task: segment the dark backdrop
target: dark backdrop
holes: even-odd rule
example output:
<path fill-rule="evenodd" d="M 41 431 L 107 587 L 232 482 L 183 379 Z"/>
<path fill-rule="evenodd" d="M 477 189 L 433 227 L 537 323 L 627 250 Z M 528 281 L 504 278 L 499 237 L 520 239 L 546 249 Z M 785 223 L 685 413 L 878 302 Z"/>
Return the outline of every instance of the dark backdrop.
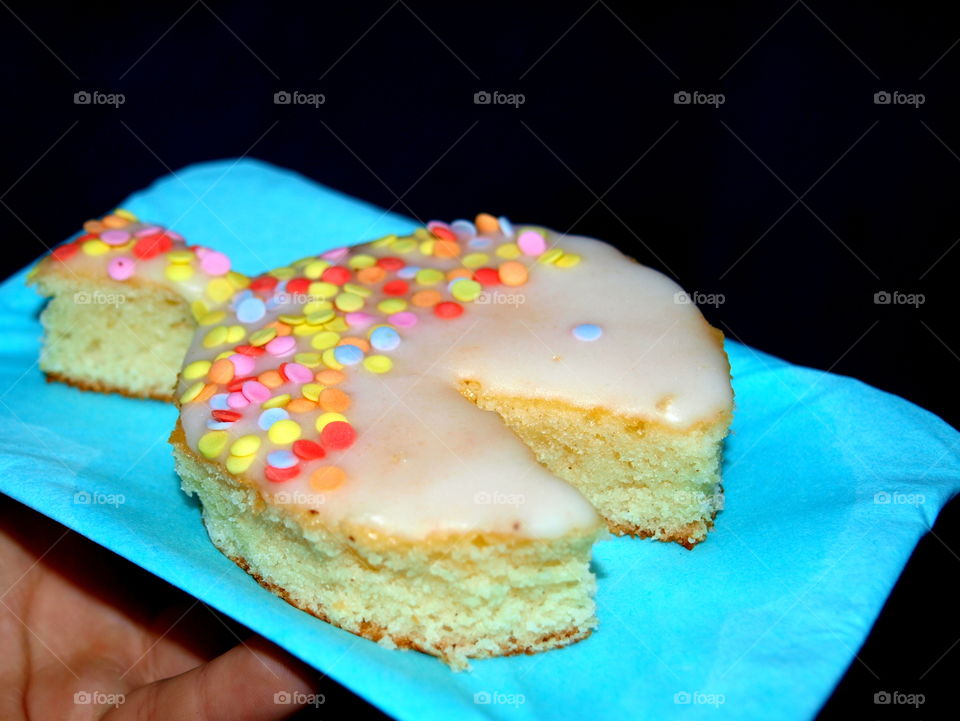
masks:
<path fill-rule="evenodd" d="M 483 210 L 607 239 L 698 293 L 723 295 L 724 303 L 703 310 L 727 335 L 797 363 L 854 376 L 920 404 L 958 425 L 955 388 L 960 348 L 955 312 L 960 232 L 960 128 L 956 124 L 960 18 L 939 4 L 870 2 L 662 3 L 430 3 L 414 0 L 356 3 L 101 2 L 64 5 L 1 0 L 0 45 L 2 82 L 0 208 L 5 270 L 10 273 L 159 175 L 200 160 L 248 155 L 289 167 L 345 192 L 420 218 L 453 219 Z M 873 693 L 882 689 L 928 694 L 918 719 L 949 702 L 960 628 L 942 581 L 960 570 L 956 503 L 921 544 L 870 638 L 822 715 L 840 718 L 852 707 L 871 717 L 893 711 L 873 704 Z M 279 91 L 324 95 L 320 107 L 273 102 Z M 523 94 L 522 105 L 475 103 L 477 92 Z M 75 103 L 78 92 L 124 95 L 120 106 Z M 922 294 L 922 304 L 903 304 L 909 294 Z M 876 293 L 891 293 L 892 303 L 877 304 Z M 679 92 L 691 93 L 689 104 L 675 102 Z"/>

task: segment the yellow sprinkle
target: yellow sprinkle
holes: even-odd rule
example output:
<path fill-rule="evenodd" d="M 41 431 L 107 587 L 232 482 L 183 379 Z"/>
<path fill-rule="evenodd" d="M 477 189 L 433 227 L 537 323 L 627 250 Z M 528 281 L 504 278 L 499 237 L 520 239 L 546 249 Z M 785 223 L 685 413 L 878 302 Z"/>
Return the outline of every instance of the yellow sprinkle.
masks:
<path fill-rule="evenodd" d="M 374 241 L 371 243 L 372 247 L 376 247 L 379 248 L 384 247 L 388 247 L 397 241 L 397 236 L 393 234 L 390 234 Z"/>
<path fill-rule="evenodd" d="M 198 319 L 198 324 L 202 326 L 208 326 L 215 325 L 222 322 L 226 318 L 226 313 L 221 310 L 206 313 L 206 314 Z"/>
<path fill-rule="evenodd" d="M 252 333 L 249 339 L 249 344 L 256 346 L 261 346 L 265 345 L 276 337 L 277 333 L 276 329 L 272 328 L 262 328 Z"/>
<path fill-rule="evenodd" d="M 282 419 L 271 425 L 268 434 L 270 441 L 278 445 L 283 445 L 290 444 L 299 439 L 302 433 L 302 429 L 298 423 L 289 419 Z"/>
<path fill-rule="evenodd" d="M 364 306 L 364 298 L 354 293 L 344 292 L 336 296 L 334 303 L 338 309 L 345 312 L 353 312 L 359 310 Z"/>
<path fill-rule="evenodd" d="M 247 288 L 251 282 L 250 278 L 236 271 L 229 271 L 225 277 L 236 290 L 241 290 Z"/>
<path fill-rule="evenodd" d="M 82 251 L 87 255 L 98 256 L 106 254 L 110 249 L 109 245 L 98 239 L 92 239 L 84 242 L 81 246 Z"/>
<path fill-rule="evenodd" d="M 462 264 L 467 268 L 473 269 L 482 267 L 489 262 L 489 255 L 485 253 L 476 252 L 478 253 L 471 253 L 463 257 Z"/>
<path fill-rule="evenodd" d="M 340 290 L 337 285 L 323 281 L 318 281 L 310 284 L 308 288 L 309 295 L 322 299 L 328 299 L 334 297 Z"/>
<path fill-rule="evenodd" d="M 188 264 L 170 264 L 165 269 L 165 276 L 170 280 L 176 282 L 182 282 L 188 280 L 194 275 L 195 271 L 192 265 Z"/>
<path fill-rule="evenodd" d="M 340 334 L 332 331 L 324 331 L 315 335 L 311 341 L 312 347 L 318 350 L 325 350 L 334 347 L 340 340 Z"/>
<path fill-rule="evenodd" d="M 393 366 L 393 361 L 388 356 L 382 355 L 371 355 L 364 358 L 363 363 L 364 367 L 369 371 L 377 374 L 389 372 Z"/>
<path fill-rule="evenodd" d="M 198 321 L 208 313 L 210 309 L 202 300 L 197 299 L 192 302 L 190 306 L 192 315 L 193 315 L 194 319 Z"/>
<path fill-rule="evenodd" d="M 347 331 L 349 327 L 343 317 L 338 316 L 324 325 L 327 330 L 328 330 L 340 333 Z"/>
<path fill-rule="evenodd" d="M 521 254 L 519 247 L 516 243 L 507 243 L 499 246 L 495 251 L 497 256 L 509 260 L 518 258 Z"/>
<path fill-rule="evenodd" d="M 232 344 L 238 344 L 246 337 L 246 329 L 241 325 L 231 325 L 228 329 L 227 341 Z"/>
<path fill-rule="evenodd" d="M 580 263 L 581 258 L 578 254 L 566 253 L 560 259 L 556 261 L 556 267 L 567 268 L 573 267 Z"/>
<path fill-rule="evenodd" d="M 317 401 L 321 392 L 325 389 L 325 385 L 318 383 L 310 383 L 302 385 L 301 389 L 302 395 L 309 400 L 313 401 Z"/>
<path fill-rule="evenodd" d="M 217 355 L 214 360 L 218 360 L 231 357 L 236 352 L 232 349 L 221 352 Z"/>
<path fill-rule="evenodd" d="M 211 348 L 221 345 L 227 342 L 228 334 L 228 330 L 226 326 L 221 325 L 215 327 L 208 332 L 204 338 L 203 343 L 204 347 Z"/>
<path fill-rule="evenodd" d="M 555 263 L 560 258 L 564 255 L 564 251 L 559 248 L 551 248 L 539 256 L 538 261 L 539 263 L 547 265 Z"/>
<path fill-rule="evenodd" d="M 316 431 L 322 431 L 325 426 L 334 421 L 347 421 L 347 418 L 342 414 L 334 412 L 325 412 L 316 419 Z"/>
<path fill-rule="evenodd" d="M 336 359 L 334 355 L 334 348 L 327 348 L 322 355 L 322 359 L 325 365 L 336 370 L 342 369 L 343 367 Z"/>
<path fill-rule="evenodd" d="M 310 280 L 315 280 L 321 277 L 322 273 L 331 265 L 328 262 L 320 260 L 314 260 L 308 263 L 307 263 L 303 270 L 303 275 Z"/>
<path fill-rule="evenodd" d="M 231 473 L 236 474 L 240 474 L 246 471 L 257 457 L 253 455 L 242 457 L 231 455 L 227 459 L 226 464 L 227 470 Z"/>
<path fill-rule="evenodd" d="M 406 300 L 398 298 L 390 298 L 382 301 L 377 305 L 377 309 L 382 312 L 388 314 L 396 313 L 405 310 L 408 304 Z"/>
<path fill-rule="evenodd" d="M 423 240 L 419 245 L 419 251 L 424 255 L 428 256 L 433 255 L 435 249 L 436 241 L 432 239 Z"/>
<path fill-rule="evenodd" d="M 193 401 L 200 393 L 203 389 L 205 385 L 204 381 L 201 380 L 189 386 L 185 392 L 180 397 L 180 403 L 183 404 Z"/>
<path fill-rule="evenodd" d="M 412 252 L 417 246 L 416 241 L 410 238 L 400 238 L 391 245 L 392 250 L 400 254 L 406 254 Z"/>
<path fill-rule="evenodd" d="M 271 270 L 268 274 L 280 280 L 288 280 L 292 278 L 296 275 L 296 271 L 292 268 L 285 266 Z"/>
<path fill-rule="evenodd" d="M 294 326 L 302 324 L 308 319 L 303 315 L 298 315 L 282 314 L 277 318 L 282 322 Z"/>
<path fill-rule="evenodd" d="M 434 268 L 425 268 L 418 271 L 415 277 L 418 284 L 429 286 L 436 284 L 444 280 L 445 277 L 442 271 Z"/>
<path fill-rule="evenodd" d="M 322 361 L 320 354 L 309 352 L 295 353 L 294 361 L 309 368 L 318 367 Z"/>
<path fill-rule="evenodd" d="M 260 405 L 264 410 L 276 407 L 284 407 L 291 399 L 291 394 L 282 394 L 273 397 L 267 401 Z"/>
<path fill-rule="evenodd" d="M 428 240 L 434 238 L 433 234 L 425 227 L 418 227 L 413 233 L 414 237 L 420 240 Z"/>
<path fill-rule="evenodd" d="M 198 360 L 187 365 L 182 372 L 183 377 L 188 380 L 194 380 L 205 377 L 209 370 L 212 364 L 210 361 L 202 360 Z"/>
<path fill-rule="evenodd" d="M 213 459 L 219 457 L 225 448 L 229 440 L 229 434 L 225 431 L 210 431 L 201 436 L 198 442 L 198 448 L 202 454 L 209 459 Z"/>
<path fill-rule="evenodd" d="M 372 294 L 372 290 L 364 286 L 348 283 L 343 286 L 345 291 L 358 295 L 365 298 L 370 296 Z"/>
<path fill-rule="evenodd" d="M 367 254 L 357 254 L 350 258 L 347 264 L 350 269 L 361 269 L 369 267 L 376 263 L 376 259 L 374 256 Z"/>
<path fill-rule="evenodd" d="M 325 309 L 312 312 L 308 315 L 306 319 L 310 324 L 321 325 L 328 322 L 334 318 L 336 314 L 332 309 Z"/>
<path fill-rule="evenodd" d="M 222 303 L 229 299 L 233 294 L 235 290 L 232 284 L 226 278 L 218 277 L 210 280 L 206 288 L 206 293 L 209 298 L 215 302 Z"/>
<path fill-rule="evenodd" d="M 113 211 L 113 215 L 121 217 L 129 221 L 134 222 L 138 222 L 138 217 L 131 212 L 122 208 L 118 208 Z"/>
<path fill-rule="evenodd" d="M 230 448 L 230 453 L 235 456 L 245 457 L 254 455 L 260 447 L 261 443 L 261 437 L 257 435 L 244 435 L 234 441 Z"/>
<path fill-rule="evenodd" d="M 293 327 L 293 334 L 297 336 L 307 336 L 315 334 L 323 329 L 323 325 L 304 323 Z"/>
<path fill-rule="evenodd" d="M 176 264 L 187 264 L 192 262 L 195 257 L 192 251 L 186 250 L 177 250 L 175 251 L 171 251 L 167 253 L 167 258 L 169 262 Z"/>
<path fill-rule="evenodd" d="M 303 314 L 308 316 L 319 311 L 332 309 L 332 303 L 326 300 L 313 300 L 303 305 L 302 310 Z"/>
<path fill-rule="evenodd" d="M 474 300 L 481 294 L 483 289 L 480 283 L 467 279 L 461 279 L 454 282 L 451 287 L 451 292 L 455 299 L 465 302 L 470 302 Z"/>

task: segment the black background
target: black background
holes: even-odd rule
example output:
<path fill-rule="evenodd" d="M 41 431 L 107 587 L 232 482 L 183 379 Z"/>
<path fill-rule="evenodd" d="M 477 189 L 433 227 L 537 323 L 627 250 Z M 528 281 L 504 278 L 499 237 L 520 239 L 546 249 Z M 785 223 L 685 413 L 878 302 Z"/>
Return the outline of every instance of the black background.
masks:
<path fill-rule="evenodd" d="M 5 0 L 0 5 L 2 72 L 0 223 L 5 272 L 12 272 L 158 176 L 197 161 L 248 155 L 289 167 L 337 189 L 423 220 L 467 217 L 481 210 L 607 239 L 695 292 L 723 295 L 726 302 L 704 313 L 731 337 L 797 363 L 849 375 L 912 400 L 958 426 L 955 388 L 960 340 L 955 315 L 960 233 L 960 126 L 957 122 L 960 18 L 936 4 L 859 2 L 679 3 L 428 3 L 419 1 L 356 3 L 101 2 L 64 5 Z M 950 703 L 960 627 L 945 583 L 960 570 L 957 504 L 952 504 L 922 541 L 870 637 L 821 715 L 929 718 Z M 873 694 L 880 690 L 927 694 L 921 710 L 874 706 Z M 322 107 L 276 105 L 273 94 L 282 90 L 324 94 Z M 124 94 L 120 108 L 74 104 L 76 91 Z M 474 104 L 478 91 L 524 94 L 520 107 Z M 724 94 L 721 107 L 675 104 L 679 91 Z M 924 95 L 922 106 L 876 104 L 873 95 L 882 91 Z M 876 304 L 875 293 L 923 294 L 923 305 Z"/>

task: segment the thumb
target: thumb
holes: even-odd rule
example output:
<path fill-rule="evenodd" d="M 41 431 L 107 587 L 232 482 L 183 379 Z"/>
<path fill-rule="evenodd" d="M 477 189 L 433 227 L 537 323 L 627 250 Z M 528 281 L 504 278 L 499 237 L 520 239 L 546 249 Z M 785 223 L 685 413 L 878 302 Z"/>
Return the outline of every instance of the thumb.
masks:
<path fill-rule="evenodd" d="M 272 721 L 285 718 L 303 706 L 314 687 L 311 680 L 317 677 L 308 667 L 274 645 L 259 637 L 253 637 L 245 644 L 238 645 L 220 656 L 182 674 L 145 685 L 129 694 L 122 705 L 110 710 L 102 721 L 167 721 L 171 719 L 194 719 L 200 721 Z"/>

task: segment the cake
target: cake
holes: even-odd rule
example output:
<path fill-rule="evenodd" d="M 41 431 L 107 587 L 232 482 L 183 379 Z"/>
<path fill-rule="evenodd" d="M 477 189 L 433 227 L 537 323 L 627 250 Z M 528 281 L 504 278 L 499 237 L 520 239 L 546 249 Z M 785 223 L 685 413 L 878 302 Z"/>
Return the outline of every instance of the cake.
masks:
<path fill-rule="evenodd" d="M 170 439 L 184 490 L 199 496 L 208 533 L 218 549 L 291 604 L 352 632 L 387 645 L 419 649 L 462 668 L 468 658 L 543 651 L 582 639 L 596 626 L 591 546 L 609 531 L 676 542 L 690 548 L 704 539 L 723 503 L 720 474 L 721 443 L 731 422 L 732 392 L 722 337 L 690 303 L 678 302 L 679 286 L 597 240 L 559 234 L 482 214 L 475 221 L 433 222 L 409 236 L 394 236 L 305 258 L 250 279 L 240 276 L 227 305 L 186 316 L 196 328 L 175 389 L 181 416 Z"/>
<path fill-rule="evenodd" d="M 40 316 L 45 333 L 39 366 L 49 380 L 61 381 L 83 389 L 171 401 L 177 375 L 198 323 L 209 321 L 248 280 L 230 269 L 230 259 L 223 253 L 200 246 L 188 246 L 182 236 L 158 225 L 140 222 L 133 214 L 121 208 L 104 217 L 86 222 L 83 234 L 56 248 L 33 268 L 29 279 L 42 295 L 52 298 Z"/>

